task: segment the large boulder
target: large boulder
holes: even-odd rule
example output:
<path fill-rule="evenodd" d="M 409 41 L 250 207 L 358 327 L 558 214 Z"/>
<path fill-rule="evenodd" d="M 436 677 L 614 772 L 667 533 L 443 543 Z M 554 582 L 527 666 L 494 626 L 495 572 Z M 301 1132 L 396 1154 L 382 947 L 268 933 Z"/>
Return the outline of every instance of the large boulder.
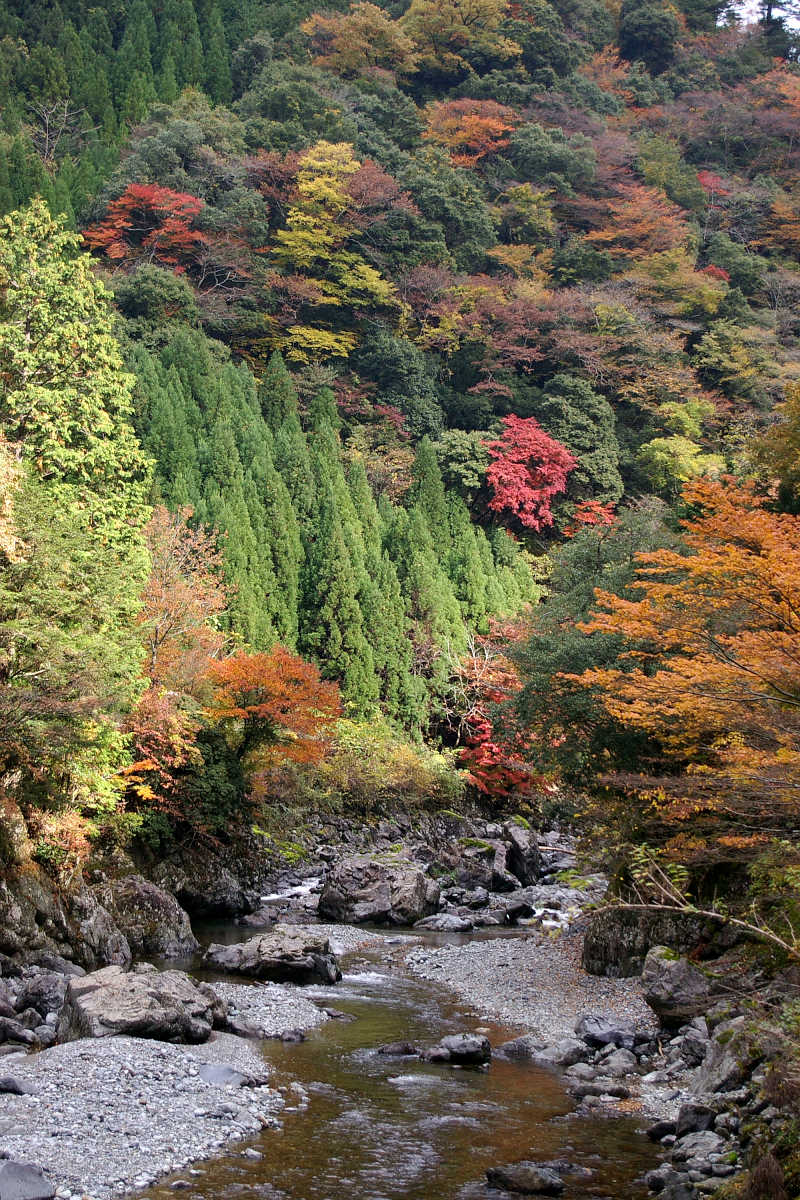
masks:
<path fill-rule="evenodd" d="M 468 1066 L 480 1066 L 489 1062 L 492 1054 L 490 1042 L 484 1035 L 463 1033 L 445 1036 L 438 1044 L 424 1052 L 423 1057 L 431 1062 L 450 1062 L 457 1065 Z"/>
<path fill-rule="evenodd" d="M 173 896 L 140 875 L 128 875 L 108 883 L 106 905 L 117 926 L 125 936 L 134 955 L 155 955 L 167 958 L 184 957 L 194 953 L 199 945 L 193 934 L 188 915 Z"/>
<path fill-rule="evenodd" d="M 148 1038 L 173 1042 L 197 1043 L 206 1041 L 214 1028 L 224 1027 L 227 1007 L 208 985 L 197 983 L 182 971 L 160 971 L 148 964 L 140 964 L 130 973 L 117 966 L 110 966 L 82 977 L 70 979 L 57 1031 L 60 1040 L 73 1040 L 84 1037 L 97 1038 L 118 1035 Z"/>
<path fill-rule="evenodd" d="M 371 923 L 409 926 L 438 910 L 440 896 L 439 886 L 420 867 L 408 860 L 366 855 L 356 855 L 340 861 L 329 872 L 319 900 L 318 914 L 326 919 L 356 924 Z"/>
<path fill-rule="evenodd" d="M 698 1068 L 695 1078 L 694 1090 L 700 1095 L 710 1095 L 735 1090 L 745 1081 L 753 1069 L 764 1057 L 764 1048 L 754 1036 L 744 1017 L 740 1016 L 721 1023 L 717 1026 L 702 1065 Z"/>
<path fill-rule="evenodd" d="M 575 1033 L 589 1046 L 595 1049 L 601 1049 L 606 1046 L 611 1045 L 628 1049 L 632 1049 L 636 1041 L 636 1036 L 632 1027 L 626 1020 L 610 1019 L 604 1016 L 595 1014 L 583 1014 L 575 1025 Z"/>
<path fill-rule="evenodd" d="M 651 948 L 646 957 L 642 977 L 644 998 L 666 1027 L 678 1027 L 707 1010 L 711 989 L 707 976 L 685 958 L 679 957 L 671 950 L 662 946 Z"/>
<path fill-rule="evenodd" d="M 268 932 L 243 942 L 226 945 L 211 944 L 205 954 L 203 961 L 206 966 L 219 970 L 252 978 L 282 983 L 288 982 L 298 984 L 329 983 L 338 981 L 342 976 L 328 938 L 307 927 L 278 925 Z"/>
<path fill-rule="evenodd" d="M 507 844 L 506 861 L 508 868 L 524 887 L 534 884 L 538 880 L 541 869 L 541 857 L 536 836 L 531 830 L 518 821 L 512 820 L 503 825 L 504 837 Z"/>
<path fill-rule="evenodd" d="M 0 1162 L 0 1200 L 49 1200 L 56 1195 L 55 1187 L 38 1166 L 8 1159 Z"/>

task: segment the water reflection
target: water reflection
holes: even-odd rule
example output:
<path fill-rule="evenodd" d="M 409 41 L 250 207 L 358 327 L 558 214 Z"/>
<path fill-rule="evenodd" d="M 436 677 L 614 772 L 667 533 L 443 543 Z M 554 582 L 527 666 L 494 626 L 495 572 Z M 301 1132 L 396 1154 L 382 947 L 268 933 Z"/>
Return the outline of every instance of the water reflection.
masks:
<path fill-rule="evenodd" d="M 193 1200 L 224 1200 L 241 1197 L 286 1200 L 489 1200 L 500 1195 L 487 1189 L 484 1172 L 492 1165 L 520 1160 L 566 1158 L 592 1171 L 590 1178 L 569 1178 L 565 1197 L 637 1200 L 648 1193 L 634 1178 L 653 1164 L 653 1149 L 638 1130 L 635 1118 L 581 1119 L 571 1116 L 573 1105 L 555 1074 L 521 1063 L 495 1059 L 489 1070 L 456 1069 L 377 1054 L 380 1044 L 399 1041 L 430 1043 L 451 1032 L 483 1026 L 495 1046 L 519 1031 L 464 1016 L 447 992 L 430 982 L 412 979 L 378 953 L 360 957 L 336 988 L 306 988 L 304 994 L 356 1017 L 352 1022 L 332 1020 L 311 1033 L 302 1044 L 263 1043 L 263 1054 L 272 1067 L 276 1086 L 299 1081 L 312 1097 L 307 1112 L 286 1112 L 283 1131 L 270 1131 L 248 1144 L 261 1153 L 261 1159 L 242 1158 L 243 1142 L 226 1155 L 179 1177 L 190 1185 L 181 1193 Z M 162 1200 L 175 1195 L 173 1178 L 146 1194 Z"/>

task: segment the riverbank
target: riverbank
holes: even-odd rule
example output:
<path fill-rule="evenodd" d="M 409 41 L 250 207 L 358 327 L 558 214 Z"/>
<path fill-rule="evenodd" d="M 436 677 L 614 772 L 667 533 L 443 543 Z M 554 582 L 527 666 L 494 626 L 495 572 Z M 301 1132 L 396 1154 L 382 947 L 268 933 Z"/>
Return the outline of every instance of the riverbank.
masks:
<path fill-rule="evenodd" d="M 279 1126 L 285 1097 L 272 1085 L 259 1041 L 217 1031 L 207 1043 L 189 1046 L 133 1037 L 85 1038 L 56 1045 L 35 1054 L 11 1053 L 0 1060 L 0 1151 L 14 1161 L 36 1163 L 55 1184 L 59 1200 L 104 1200 L 146 1188 L 165 1175 L 186 1171 L 191 1179 L 193 1165 L 218 1155 L 234 1143 Z M 329 1019 L 325 1008 L 309 999 L 298 986 L 216 980 L 212 985 L 231 1013 L 264 1038 L 298 1037 Z M 346 926 L 329 928 L 338 954 L 350 953 L 381 942 L 381 935 Z M 18 1088 L 22 1094 L 7 1091 L 9 1085 Z"/>
<path fill-rule="evenodd" d="M 58 1187 L 57 1196 L 83 1200 L 102 1200 L 147 1187 L 163 1175 L 186 1169 L 219 1153 L 227 1145 L 278 1125 L 285 1098 L 271 1086 L 259 1043 L 219 1032 L 206 1044 L 187 1046 L 129 1037 L 85 1039 L 60 1044 L 34 1055 L 12 1055 L 2 1059 L 2 1075 L 13 1079 L 27 1094 L 0 1094 L 0 1143 L 5 1154 L 17 1161 L 36 1163 Z M 325 1014 L 288 988 L 282 988 L 280 1005 L 275 987 L 270 989 L 268 1012 L 273 1036 L 325 1021 Z M 241 983 L 226 988 L 249 992 L 257 990 Z"/>
<path fill-rule="evenodd" d="M 536 932 L 438 947 L 411 948 L 405 957 L 410 970 L 422 977 L 446 985 L 483 1015 L 503 1021 L 550 1043 L 573 1034 L 577 1019 L 588 1013 L 630 1022 L 635 1027 L 656 1034 L 659 1024 L 644 1000 L 639 978 L 616 980 L 588 975 L 581 967 L 581 936 L 573 931 L 555 938 Z"/>

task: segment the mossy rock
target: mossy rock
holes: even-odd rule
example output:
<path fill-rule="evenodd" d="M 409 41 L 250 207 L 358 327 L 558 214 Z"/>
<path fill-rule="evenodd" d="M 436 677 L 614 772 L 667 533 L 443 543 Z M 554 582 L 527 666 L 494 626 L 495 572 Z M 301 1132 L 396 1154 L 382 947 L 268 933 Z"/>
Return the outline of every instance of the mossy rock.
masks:
<path fill-rule="evenodd" d="M 460 847 L 465 850 L 473 849 L 482 851 L 487 853 L 494 852 L 494 847 L 488 842 L 482 839 L 471 837 L 458 838 L 458 843 Z"/>

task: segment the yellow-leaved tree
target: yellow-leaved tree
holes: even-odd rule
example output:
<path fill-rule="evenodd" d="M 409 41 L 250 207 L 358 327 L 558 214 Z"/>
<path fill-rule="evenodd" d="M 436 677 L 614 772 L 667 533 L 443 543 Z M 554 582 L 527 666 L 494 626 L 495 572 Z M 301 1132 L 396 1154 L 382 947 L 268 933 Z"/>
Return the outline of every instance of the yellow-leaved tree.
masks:
<path fill-rule="evenodd" d="M 281 299 L 280 330 L 276 340 L 289 360 L 302 363 L 329 358 L 347 358 L 358 341 L 358 320 L 362 310 L 382 310 L 397 315 L 400 309 L 394 287 L 360 252 L 357 239 L 363 224 L 358 220 L 369 200 L 363 194 L 370 181 L 379 200 L 395 200 L 380 193 L 387 177 L 372 165 L 359 163 L 350 144 L 321 141 L 304 153 L 299 162 L 294 203 L 289 208 L 286 227 L 278 232 L 272 252 L 273 274 L 270 281 Z"/>

